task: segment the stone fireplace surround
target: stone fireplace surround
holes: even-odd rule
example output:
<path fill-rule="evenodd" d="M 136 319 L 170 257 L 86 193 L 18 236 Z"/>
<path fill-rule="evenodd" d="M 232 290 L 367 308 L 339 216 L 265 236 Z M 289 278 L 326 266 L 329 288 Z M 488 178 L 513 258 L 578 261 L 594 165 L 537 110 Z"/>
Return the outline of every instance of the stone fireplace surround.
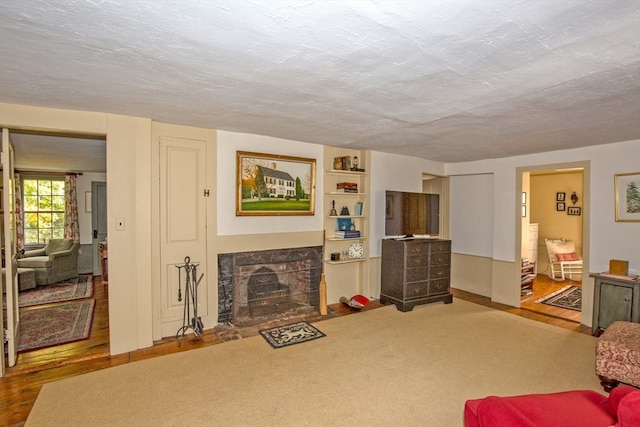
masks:
<path fill-rule="evenodd" d="M 319 285 L 322 268 L 322 246 L 316 246 L 218 254 L 218 322 L 244 326 L 285 318 L 319 314 Z M 273 297 L 262 296 L 256 304 L 255 297 L 250 297 L 250 283 L 265 281 L 268 276 L 279 283 L 265 286 L 275 291 Z M 255 298 L 252 306 L 251 298 Z"/>

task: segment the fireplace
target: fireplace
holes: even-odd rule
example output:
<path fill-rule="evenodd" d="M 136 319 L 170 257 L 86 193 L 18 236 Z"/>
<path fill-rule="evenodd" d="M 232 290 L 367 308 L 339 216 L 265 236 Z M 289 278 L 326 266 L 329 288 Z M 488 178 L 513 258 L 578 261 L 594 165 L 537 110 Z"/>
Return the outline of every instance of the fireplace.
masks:
<path fill-rule="evenodd" d="M 218 285 L 219 296 L 218 319 L 219 323 L 231 323 L 238 326 L 244 326 L 282 319 L 302 317 L 319 313 L 319 285 L 322 266 L 322 247 L 318 246 L 223 254 L 218 255 L 219 276 Z"/>

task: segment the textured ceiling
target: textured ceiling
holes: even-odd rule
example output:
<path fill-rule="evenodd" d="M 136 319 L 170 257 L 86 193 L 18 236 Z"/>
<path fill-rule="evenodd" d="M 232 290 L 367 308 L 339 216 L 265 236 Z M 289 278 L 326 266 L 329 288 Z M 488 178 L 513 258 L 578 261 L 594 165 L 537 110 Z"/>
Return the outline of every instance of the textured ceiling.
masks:
<path fill-rule="evenodd" d="M 636 139 L 640 139 L 640 1 L 539 0 L 305 1 L 66 0 L 2 0 L 0 15 L 0 102 L 116 113 L 172 123 L 259 134 L 323 144 L 348 146 L 451 162 L 503 157 Z"/>

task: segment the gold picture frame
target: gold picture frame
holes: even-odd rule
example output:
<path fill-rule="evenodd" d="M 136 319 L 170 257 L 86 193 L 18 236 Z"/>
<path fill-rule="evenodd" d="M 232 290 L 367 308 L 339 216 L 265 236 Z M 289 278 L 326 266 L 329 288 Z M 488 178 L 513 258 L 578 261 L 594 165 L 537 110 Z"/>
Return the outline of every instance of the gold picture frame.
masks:
<path fill-rule="evenodd" d="M 615 208 L 615 222 L 640 222 L 640 172 L 631 172 L 633 173 L 614 174 Z"/>
<path fill-rule="evenodd" d="M 236 216 L 274 216 L 315 215 L 315 189 L 316 159 L 250 152 L 238 151 L 236 158 L 237 181 L 236 204 Z"/>

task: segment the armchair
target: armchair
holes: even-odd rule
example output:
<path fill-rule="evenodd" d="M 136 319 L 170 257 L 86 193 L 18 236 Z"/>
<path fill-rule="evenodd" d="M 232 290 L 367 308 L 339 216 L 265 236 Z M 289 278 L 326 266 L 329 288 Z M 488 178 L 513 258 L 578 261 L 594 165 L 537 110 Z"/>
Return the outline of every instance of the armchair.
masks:
<path fill-rule="evenodd" d="M 51 239 L 45 247 L 40 249 L 25 252 L 23 257 L 17 260 L 18 268 L 29 268 L 35 270 L 35 280 L 37 286 L 42 286 L 73 278 L 78 276 L 78 269 L 77 265 L 80 243 L 71 239 Z"/>
<path fill-rule="evenodd" d="M 545 239 L 547 250 L 549 257 L 549 264 L 551 272 L 551 279 L 556 280 L 565 280 L 567 274 L 571 280 L 574 274 L 578 275 L 582 278 L 583 261 L 576 253 L 575 243 L 572 241 Z"/>

